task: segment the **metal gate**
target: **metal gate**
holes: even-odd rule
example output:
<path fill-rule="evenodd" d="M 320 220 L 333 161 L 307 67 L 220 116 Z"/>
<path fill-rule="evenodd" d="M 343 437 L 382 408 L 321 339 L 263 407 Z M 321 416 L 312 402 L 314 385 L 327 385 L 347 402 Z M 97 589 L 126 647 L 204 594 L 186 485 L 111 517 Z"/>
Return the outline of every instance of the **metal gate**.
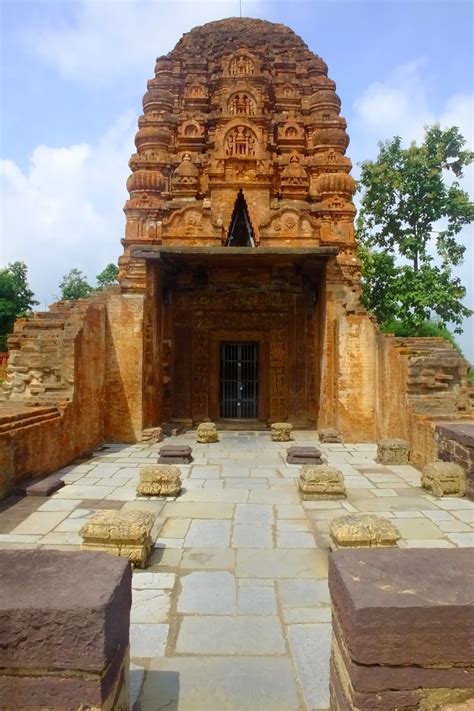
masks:
<path fill-rule="evenodd" d="M 258 408 L 258 343 L 222 343 L 221 350 L 220 413 L 221 418 L 257 418 Z"/>

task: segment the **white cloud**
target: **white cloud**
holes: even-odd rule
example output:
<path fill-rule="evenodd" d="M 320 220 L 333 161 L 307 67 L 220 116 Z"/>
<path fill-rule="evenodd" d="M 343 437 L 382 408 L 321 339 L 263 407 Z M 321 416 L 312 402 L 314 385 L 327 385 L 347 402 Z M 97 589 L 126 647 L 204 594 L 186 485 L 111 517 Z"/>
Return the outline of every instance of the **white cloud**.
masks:
<path fill-rule="evenodd" d="M 433 105 L 429 82 L 423 74 L 428 69 L 424 59 L 418 59 L 395 68 L 386 79 L 370 84 L 364 92 L 354 103 L 354 117 L 351 130 L 352 140 L 351 144 L 357 152 L 353 157 L 358 161 L 369 158 L 376 159 L 378 142 L 399 135 L 407 146 L 412 140 L 423 141 L 425 126 L 439 123 L 442 128 L 458 126 L 469 147 L 474 148 L 474 126 L 472 118 L 474 114 L 474 94 L 454 94 L 446 100 L 445 105 L 436 110 Z M 467 247 L 463 265 L 457 268 L 455 272 L 467 289 L 465 303 L 469 308 L 474 309 L 474 246 L 472 242 L 472 225 L 462 230 L 458 238 Z M 474 363 L 474 316 L 464 321 L 464 333 L 457 338 L 467 357 Z M 474 198 L 474 167 L 472 163 L 465 171 L 461 186 Z"/>
<path fill-rule="evenodd" d="M 102 85 L 109 81 L 115 83 L 123 80 L 123 76 L 137 71 L 149 73 L 154 56 L 170 51 L 186 29 L 214 20 L 236 15 L 238 11 L 238 0 L 139 0 L 81 0 L 72 5 L 72 16 L 68 22 L 45 23 L 25 32 L 24 40 L 33 51 L 47 63 L 51 65 L 66 79 L 79 81 L 89 85 Z M 246 14 L 256 10 L 259 4 L 256 0 L 246 0 Z"/>
<path fill-rule="evenodd" d="M 121 117 L 95 145 L 81 144 L 58 148 L 37 146 L 30 157 L 28 168 L 24 172 L 11 160 L 0 161 L 0 176 L 2 184 L 2 232 L 5 237 L 2 243 L 1 264 L 21 259 L 28 265 L 31 285 L 43 307 L 59 295 L 59 280 L 71 268 L 76 267 L 84 271 L 91 280 L 110 261 L 116 262 L 121 250 L 120 240 L 124 233 L 124 217 L 122 208 L 127 196 L 125 184 L 129 171 L 127 165 L 129 157 L 133 150 L 133 137 L 136 130 L 136 116 L 131 112 Z"/>

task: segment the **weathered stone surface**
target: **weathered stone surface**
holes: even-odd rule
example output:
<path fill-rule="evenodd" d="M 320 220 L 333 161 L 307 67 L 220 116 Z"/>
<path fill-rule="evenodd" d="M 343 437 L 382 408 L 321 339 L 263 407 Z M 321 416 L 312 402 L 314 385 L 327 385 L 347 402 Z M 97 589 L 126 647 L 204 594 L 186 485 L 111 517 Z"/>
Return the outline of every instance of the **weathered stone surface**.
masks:
<path fill-rule="evenodd" d="M 198 425 L 196 433 L 196 439 L 198 443 L 214 443 L 218 441 L 218 433 L 217 428 L 215 424 L 211 422 L 203 422 Z"/>
<path fill-rule="evenodd" d="M 285 442 L 291 440 L 291 435 L 293 428 L 292 424 L 284 422 L 279 422 L 271 424 L 271 435 L 272 441 L 279 442 Z"/>
<path fill-rule="evenodd" d="M 319 439 L 321 443 L 342 443 L 342 437 L 340 433 L 334 428 L 323 428 L 318 430 Z"/>
<path fill-rule="evenodd" d="M 406 440 L 393 438 L 394 439 L 383 439 L 378 442 L 377 457 L 377 462 L 384 465 L 401 465 L 408 464 L 409 460 L 409 444 Z"/>
<path fill-rule="evenodd" d="M 15 489 L 15 493 L 22 494 L 28 496 L 36 496 L 47 497 L 64 486 L 64 482 L 62 479 L 62 473 L 56 472 L 54 474 L 34 480 L 30 480 L 20 483 Z"/>
<path fill-rule="evenodd" d="M 154 465 L 140 469 L 139 476 L 140 478 L 137 487 L 137 494 L 148 496 L 177 496 L 181 490 L 181 484 L 180 471 L 178 467 L 171 465 Z"/>
<path fill-rule="evenodd" d="M 193 461 L 192 454 L 192 447 L 185 445 L 164 445 L 159 451 L 159 455 L 158 464 L 188 464 Z"/>
<path fill-rule="evenodd" d="M 323 462 L 321 450 L 316 447 L 310 446 L 300 446 L 294 445 L 287 450 L 287 463 L 292 464 L 298 464 L 302 465 L 307 464 L 312 464 L 316 465 L 325 463 Z"/>
<path fill-rule="evenodd" d="M 135 511 L 98 510 L 80 530 L 80 534 L 83 538 L 82 550 L 90 550 L 103 551 L 118 556 L 127 558 L 138 567 L 145 567 L 147 559 L 152 547 L 151 530 L 155 520 L 155 515 L 147 512 Z"/>
<path fill-rule="evenodd" d="M 142 436 L 141 441 L 145 443 L 154 444 L 159 443 L 162 439 L 162 427 L 154 427 L 152 428 L 144 429 L 142 432 Z"/>
<path fill-rule="evenodd" d="M 304 500 L 332 500 L 346 497 L 343 474 L 336 468 L 326 464 L 316 465 L 307 464 L 302 467 L 298 483 L 300 497 Z"/>
<path fill-rule="evenodd" d="M 474 665 L 474 642 L 472 634 L 472 622 L 474 618 L 474 570 L 472 564 L 472 549 L 453 549 L 370 550 L 338 551 L 329 556 L 329 584 L 333 606 L 336 610 L 343 638 L 352 660 L 359 664 L 374 665 L 418 665 L 426 667 L 436 665 Z M 440 645 L 440 630 L 443 630 L 442 641 Z"/>
<path fill-rule="evenodd" d="M 330 534 L 331 540 L 336 548 L 356 548 L 361 547 L 370 548 L 396 546 L 401 536 L 397 528 L 389 521 L 380 516 L 373 514 L 356 513 L 342 516 L 331 520 L 330 525 Z"/>
<path fill-rule="evenodd" d="M 49 709 L 56 711 L 67 709 L 92 708 L 104 711 L 126 711 L 128 707 L 129 630 L 131 599 L 131 568 L 127 562 L 99 552 L 21 551 L 0 551 L 0 577 L 3 585 L 0 600 L 0 707 L 7 709 Z"/>
<path fill-rule="evenodd" d="M 427 465 L 423 471 L 421 482 L 422 487 L 432 492 L 433 495 L 440 496 L 448 495 L 461 497 L 465 495 L 466 487 L 466 477 L 463 468 L 458 464 L 452 462 L 436 461 Z"/>

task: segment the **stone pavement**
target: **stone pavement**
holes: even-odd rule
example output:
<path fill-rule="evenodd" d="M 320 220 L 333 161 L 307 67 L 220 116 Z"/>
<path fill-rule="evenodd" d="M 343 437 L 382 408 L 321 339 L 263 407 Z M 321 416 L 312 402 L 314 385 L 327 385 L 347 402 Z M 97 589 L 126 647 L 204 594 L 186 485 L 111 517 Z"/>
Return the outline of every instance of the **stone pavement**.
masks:
<path fill-rule="evenodd" d="M 155 546 L 147 571 L 134 570 L 131 628 L 131 693 L 135 711 L 189 711 L 295 711 L 327 709 L 331 626 L 327 573 L 328 533 L 330 519 L 346 512 L 374 512 L 393 520 L 402 535 L 401 547 L 453 547 L 474 545 L 474 504 L 466 499 L 447 498 L 437 499 L 420 488 L 420 473 L 411 466 L 382 466 L 375 463 L 376 445 L 332 444 L 320 445 L 329 461 L 343 472 L 348 494 L 347 500 L 300 502 L 295 483 L 300 467 L 285 464 L 286 448 L 295 443 L 318 444 L 315 432 L 295 432 L 292 443 L 272 443 L 269 432 L 220 432 L 220 443 L 196 445 L 194 432 L 169 441 L 193 446 L 194 464 L 181 467 L 184 490 L 177 500 L 137 499 L 135 491 L 140 466 L 155 462 L 160 445 L 106 445 L 90 457 L 63 470 L 66 486 L 48 499 L 11 499 L 0 506 L 0 548 L 57 548 L 77 551 L 81 541 L 77 531 L 97 508 L 150 509 L 158 516 L 154 530 Z"/>

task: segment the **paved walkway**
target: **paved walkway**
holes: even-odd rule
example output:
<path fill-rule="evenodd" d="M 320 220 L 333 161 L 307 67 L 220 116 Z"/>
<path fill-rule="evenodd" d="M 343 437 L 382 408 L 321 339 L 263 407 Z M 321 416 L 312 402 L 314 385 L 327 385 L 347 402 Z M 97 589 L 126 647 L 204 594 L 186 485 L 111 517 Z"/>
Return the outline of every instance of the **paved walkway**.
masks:
<path fill-rule="evenodd" d="M 97 508 L 147 509 L 157 514 L 155 547 L 148 570 L 134 572 L 131 635 L 131 693 L 135 711 L 290 711 L 328 709 L 328 673 L 331 629 L 327 575 L 328 527 L 331 517 L 354 511 L 375 512 L 394 520 L 402 534 L 402 547 L 449 547 L 474 545 L 474 504 L 464 499 L 436 499 L 419 488 L 420 473 L 410 466 L 385 467 L 374 463 L 375 445 L 321 445 L 330 463 L 342 469 L 348 491 L 348 501 L 300 502 L 295 486 L 298 467 L 285 464 L 286 445 L 271 442 L 269 433 L 221 432 L 219 444 L 195 445 L 193 432 L 173 439 L 173 443 L 192 444 L 195 460 L 191 466 L 182 467 L 184 490 L 178 500 L 136 500 L 135 490 L 140 466 L 156 461 L 158 445 L 109 445 L 95 452 L 91 458 L 64 469 L 66 486 L 49 499 L 24 499 L 6 502 L 0 508 L 0 547 L 55 548 L 76 550 L 81 541 L 77 531 Z M 296 432 L 296 443 L 316 444 L 314 432 Z"/>

